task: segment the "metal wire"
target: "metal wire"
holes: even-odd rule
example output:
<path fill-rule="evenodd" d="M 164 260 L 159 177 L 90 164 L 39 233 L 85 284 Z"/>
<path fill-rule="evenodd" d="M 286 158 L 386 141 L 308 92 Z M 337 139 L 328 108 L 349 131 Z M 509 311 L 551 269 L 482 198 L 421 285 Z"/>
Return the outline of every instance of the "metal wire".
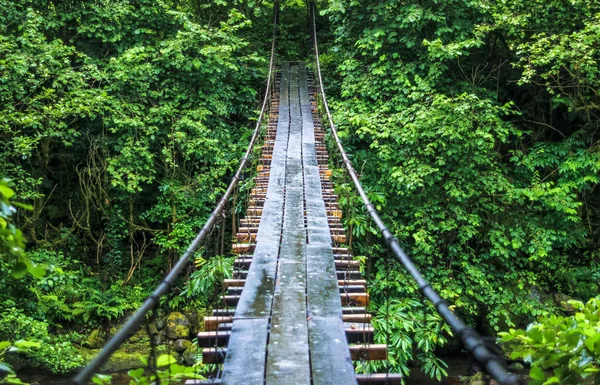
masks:
<path fill-rule="evenodd" d="M 272 42 L 268 76 L 265 94 L 259 116 L 252 136 L 244 156 L 240 159 L 240 164 L 225 193 L 198 234 L 184 253 L 155 290 L 115 335 L 111 338 L 97 356 L 72 379 L 71 384 L 76 385 L 85 385 L 110 357 L 128 338 L 134 332 L 139 329 L 148 313 L 159 305 L 161 297 L 168 292 L 175 281 L 188 265 L 189 260 L 199 246 L 205 239 L 210 232 L 225 206 L 240 179 L 259 135 L 262 122 L 269 100 L 271 88 L 271 82 L 275 58 L 275 51 L 279 17 L 279 1 L 276 1 L 274 9 Z"/>
<path fill-rule="evenodd" d="M 327 101 L 323 84 L 320 64 L 315 19 L 316 7 L 315 2 L 311 0 L 312 16 L 311 22 L 312 26 L 311 30 L 316 62 L 316 67 L 323 104 L 329 121 L 331 131 L 336 143 L 344 164 L 370 216 L 379 229 L 386 244 L 416 282 L 421 292 L 434 306 L 437 312 L 459 337 L 476 362 L 501 385 L 519 385 L 518 377 L 508 372 L 501 356 L 490 350 L 479 334 L 472 328 L 468 326 L 453 313 L 444 301 L 423 276 L 414 263 L 401 247 L 396 239 L 384 223 L 362 187 L 357 174 L 345 151 L 332 118 Z"/>

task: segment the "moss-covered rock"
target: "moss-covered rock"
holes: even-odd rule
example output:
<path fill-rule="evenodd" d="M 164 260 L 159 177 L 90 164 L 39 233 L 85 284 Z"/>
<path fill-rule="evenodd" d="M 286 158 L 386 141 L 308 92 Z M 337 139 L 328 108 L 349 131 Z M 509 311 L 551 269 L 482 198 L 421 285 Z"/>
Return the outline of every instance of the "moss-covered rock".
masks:
<path fill-rule="evenodd" d="M 518 362 L 514 361 L 516 362 L 512 362 L 509 366 L 508 364 L 508 369 L 512 371 L 521 371 L 525 370 L 525 367 L 522 363 Z"/>
<path fill-rule="evenodd" d="M 198 348 L 194 345 L 192 344 L 182 353 L 183 363 L 188 366 L 193 366 L 196 362 L 196 361 L 200 359 L 198 352 Z"/>
<path fill-rule="evenodd" d="M 165 329 L 166 333 L 165 333 L 168 338 L 176 340 L 179 339 L 187 339 L 190 334 L 190 322 L 187 317 L 183 314 L 179 312 L 173 312 L 168 315 Z"/>
<path fill-rule="evenodd" d="M 154 324 L 159 331 L 163 330 L 165 328 L 166 324 L 166 316 L 165 312 L 161 309 L 160 308 L 157 312 Z"/>
<path fill-rule="evenodd" d="M 486 385 L 487 381 L 486 382 L 485 376 L 483 372 L 479 372 L 475 374 L 475 375 L 467 377 L 462 377 L 460 381 L 465 385 Z"/>
<path fill-rule="evenodd" d="M 567 302 L 574 299 L 571 297 L 565 294 L 561 293 L 553 293 L 553 298 L 556 304 L 566 312 L 569 313 L 574 313 L 576 310 L 572 305 Z"/>
<path fill-rule="evenodd" d="M 148 333 L 149 331 L 150 335 L 154 335 L 159 333 L 159 331 L 156 325 L 154 324 L 150 324 L 148 327 Z"/>
<path fill-rule="evenodd" d="M 192 342 L 186 339 L 179 339 L 174 342 L 173 346 L 176 351 L 180 353 L 183 352 L 191 346 L 192 346 Z"/>
<path fill-rule="evenodd" d="M 101 329 L 94 329 L 87 338 L 85 342 L 84 343 L 85 346 L 94 349 L 98 349 L 102 347 L 104 343 L 104 339 L 100 330 Z"/>
<path fill-rule="evenodd" d="M 120 350 L 112 355 L 108 361 L 102 368 L 102 370 L 109 372 L 127 370 L 142 367 L 142 358 L 147 357 L 147 354 L 143 354 L 142 352 L 136 351 L 131 352 Z"/>
<path fill-rule="evenodd" d="M 201 331 L 202 320 L 205 314 L 206 309 L 198 308 L 194 306 L 189 306 L 182 310 L 183 314 L 187 317 L 190 322 L 190 327 L 193 332 Z"/>

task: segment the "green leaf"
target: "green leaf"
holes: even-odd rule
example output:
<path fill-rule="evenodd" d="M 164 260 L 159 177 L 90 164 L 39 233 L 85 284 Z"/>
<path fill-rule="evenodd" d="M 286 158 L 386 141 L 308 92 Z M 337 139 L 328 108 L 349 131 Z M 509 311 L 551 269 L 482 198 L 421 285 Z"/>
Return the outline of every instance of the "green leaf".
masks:
<path fill-rule="evenodd" d="M 177 362 L 177 359 L 171 355 L 167 354 L 162 354 L 164 355 L 159 356 L 156 363 L 157 367 L 165 367 Z"/>
<path fill-rule="evenodd" d="M 0 193 L 3 197 L 3 198 L 7 200 L 14 196 L 15 194 L 15 192 L 9 187 L 3 184 L 0 184 Z"/>
<path fill-rule="evenodd" d="M 141 377 L 144 373 L 144 368 L 137 368 L 139 369 L 130 370 L 128 371 L 128 375 L 133 378 L 141 378 Z"/>
<path fill-rule="evenodd" d="M 23 277 L 27 274 L 28 270 L 27 266 L 26 264 L 22 262 L 18 262 L 11 270 L 11 274 L 14 278 L 19 279 Z"/>
<path fill-rule="evenodd" d="M 39 342 L 23 340 L 18 340 L 20 341 L 15 341 L 14 344 L 17 348 L 38 348 L 40 347 L 40 343 Z"/>
<path fill-rule="evenodd" d="M 0 362 L 0 371 L 5 372 L 11 373 L 13 374 L 15 373 L 13 369 L 9 364 L 4 362 Z"/>
<path fill-rule="evenodd" d="M 554 376 L 552 377 L 551 377 L 546 381 L 542 384 L 544 385 L 548 385 L 553 384 L 560 383 L 560 379 L 558 377 Z"/>
<path fill-rule="evenodd" d="M 45 266 L 37 264 L 34 264 L 36 265 L 32 265 L 29 269 L 29 272 L 36 278 L 40 278 L 44 277 L 46 273 L 46 269 Z"/>
<path fill-rule="evenodd" d="M 545 374 L 542 368 L 538 367 L 532 367 L 529 374 L 530 377 L 535 380 L 539 380 L 540 381 L 545 379 Z"/>

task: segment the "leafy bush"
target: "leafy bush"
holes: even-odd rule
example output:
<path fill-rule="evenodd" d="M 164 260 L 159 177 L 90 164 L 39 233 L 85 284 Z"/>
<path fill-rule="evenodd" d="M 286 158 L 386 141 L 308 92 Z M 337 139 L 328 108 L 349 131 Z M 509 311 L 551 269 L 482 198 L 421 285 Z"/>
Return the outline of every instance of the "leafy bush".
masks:
<path fill-rule="evenodd" d="M 419 361 L 422 371 L 439 380 L 447 374 L 447 366 L 445 362 L 435 356 L 435 349 L 444 346 L 447 342 L 447 335 L 451 335 L 451 330 L 431 306 L 420 301 L 412 299 L 392 299 L 387 303 L 380 306 L 373 320 L 373 325 L 376 331 L 375 336 L 375 343 L 388 344 L 389 354 L 388 361 L 380 361 L 360 362 L 356 365 L 358 371 L 366 370 L 372 372 L 380 372 L 384 369 L 408 375 L 410 370 L 408 365 L 410 361 Z"/>
<path fill-rule="evenodd" d="M 0 181 L 0 268 L 2 268 L 2 264 L 6 264 L 7 270 L 10 270 L 11 274 L 16 277 L 21 277 L 28 273 L 28 272 L 37 277 L 43 276 L 45 272 L 43 266 L 36 265 L 29 259 L 25 253 L 25 239 L 22 232 L 13 222 L 12 216 L 17 212 L 17 206 L 26 210 L 31 210 L 31 207 L 22 203 L 14 202 L 15 192 L 13 189 L 13 184 L 9 179 L 3 178 Z"/>
<path fill-rule="evenodd" d="M 0 384 L 6 383 L 11 384 L 25 384 L 17 376 L 11 365 L 4 361 L 6 353 L 13 352 L 11 353 L 17 352 L 21 349 L 26 348 L 35 348 L 39 347 L 39 343 L 20 340 L 14 342 L 4 341 L 0 341 Z"/>
<path fill-rule="evenodd" d="M 185 289 L 183 290 L 182 295 L 188 298 L 196 298 L 204 302 L 203 305 L 207 305 L 206 301 L 214 298 L 218 290 L 220 290 L 224 279 L 231 278 L 233 270 L 233 265 L 234 257 L 215 256 L 206 260 L 201 257 L 197 257 L 194 262 L 196 269 L 190 276 L 186 283 Z"/>
<path fill-rule="evenodd" d="M 157 369 L 156 374 L 144 375 L 147 370 L 143 369 L 148 366 L 147 358 L 142 360 L 143 367 L 138 369 L 127 371 L 131 379 L 131 384 L 150 385 L 165 381 L 169 382 L 173 380 L 195 379 L 200 380 L 204 379 L 203 375 L 198 374 L 195 366 L 189 367 L 177 364 L 177 359 L 169 354 L 162 354 L 156 358 L 156 365 Z"/>
<path fill-rule="evenodd" d="M 81 337 L 76 335 L 60 335 L 50 332 L 48 323 L 36 320 L 31 317 L 26 316 L 22 311 L 15 308 L 16 307 L 7 307 L 0 315 L 0 340 L 6 340 L 10 341 L 25 340 L 33 343 L 37 343 L 37 345 L 24 346 L 20 351 L 30 359 L 34 365 L 50 371 L 54 373 L 67 373 L 79 367 L 83 364 L 83 358 L 72 344 L 72 339 Z M 11 305 L 6 302 L 2 305 Z"/>
<path fill-rule="evenodd" d="M 600 296 L 590 299 L 586 304 L 579 301 L 571 300 L 567 303 L 577 310 L 574 315 L 568 316 L 554 315 L 540 319 L 537 323 L 530 324 L 526 330 L 512 329 L 508 332 L 500 333 L 501 341 L 512 351 L 511 358 L 515 359 L 519 358 L 531 362 L 532 366 L 530 373 L 531 385 L 538 385 L 561 384 L 565 385 L 588 384 L 600 384 Z"/>

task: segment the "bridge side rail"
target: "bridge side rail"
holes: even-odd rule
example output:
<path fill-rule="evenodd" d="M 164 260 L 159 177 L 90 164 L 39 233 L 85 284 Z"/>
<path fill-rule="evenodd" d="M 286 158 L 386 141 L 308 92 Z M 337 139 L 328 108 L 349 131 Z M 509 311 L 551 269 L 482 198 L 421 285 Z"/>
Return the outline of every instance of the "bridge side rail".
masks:
<path fill-rule="evenodd" d="M 316 6 L 314 0 L 311 0 L 309 11 L 310 32 L 314 47 L 317 74 L 322 101 L 329 123 L 331 131 L 344 164 L 369 214 L 381 233 L 386 244 L 416 282 L 421 292 L 434 306 L 437 312 L 458 336 L 473 358 L 491 376 L 502 385 L 516 385 L 520 383 L 517 376 L 508 372 L 503 358 L 489 348 L 479 334 L 471 327 L 467 325 L 450 310 L 447 304 L 431 286 L 399 244 L 397 240 L 387 227 L 370 201 L 362 186 L 357 174 L 345 151 L 332 118 L 325 94 L 320 65 L 316 28 Z"/>
<path fill-rule="evenodd" d="M 253 134 L 244 155 L 240 160 L 240 164 L 225 193 L 202 228 L 187 249 L 151 295 L 146 299 L 142 305 L 127 321 L 123 326 L 106 344 L 96 357 L 73 378 L 71 384 L 76 385 L 84 385 L 88 383 L 94 374 L 98 372 L 102 366 L 110 357 L 142 324 L 147 314 L 160 303 L 160 298 L 168 292 L 174 282 L 184 270 L 188 264 L 191 257 L 210 232 L 224 209 L 226 204 L 238 183 L 250 157 L 255 144 L 259 137 L 263 118 L 267 109 L 270 95 L 276 51 L 276 37 L 278 32 L 279 16 L 279 1 L 275 1 L 274 6 L 272 41 L 268 76 L 265 94 Z"/>

